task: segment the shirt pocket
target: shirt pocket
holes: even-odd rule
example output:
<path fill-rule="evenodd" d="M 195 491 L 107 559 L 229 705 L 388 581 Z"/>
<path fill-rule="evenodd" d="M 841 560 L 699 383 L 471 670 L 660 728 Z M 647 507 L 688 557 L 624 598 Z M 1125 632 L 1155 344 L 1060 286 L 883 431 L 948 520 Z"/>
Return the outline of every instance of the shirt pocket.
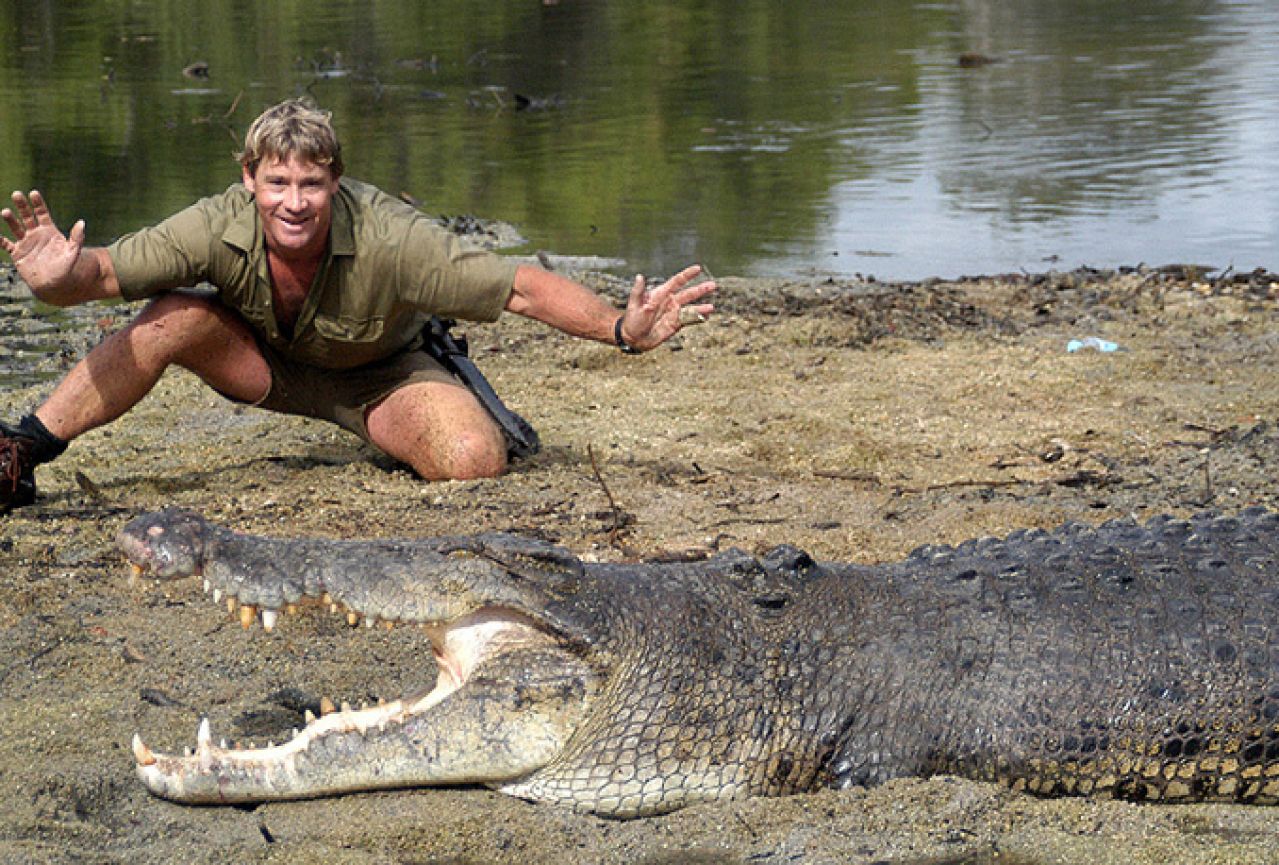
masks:
<path fill-rule="evenodd" d="M 315 329 L 322 338 L 333 341 L 352 343 L 376 343 L 383 338 L 385 330 L 385 321 L 381 318 L 360 318 L 337 315 L 329 315 L 317 314 L 313 321 Z"/>

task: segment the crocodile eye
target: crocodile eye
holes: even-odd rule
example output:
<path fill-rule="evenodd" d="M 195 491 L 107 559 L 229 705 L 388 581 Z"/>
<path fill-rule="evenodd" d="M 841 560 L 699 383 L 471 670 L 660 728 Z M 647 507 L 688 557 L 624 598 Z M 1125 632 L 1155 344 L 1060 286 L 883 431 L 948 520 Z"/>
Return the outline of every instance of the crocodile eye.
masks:
<path fill-rule="evenodd" d="M 147 529 L 147 536 L 154 538 L 164 534 L 165 530 L 162 526 L 152 526 Z"/>

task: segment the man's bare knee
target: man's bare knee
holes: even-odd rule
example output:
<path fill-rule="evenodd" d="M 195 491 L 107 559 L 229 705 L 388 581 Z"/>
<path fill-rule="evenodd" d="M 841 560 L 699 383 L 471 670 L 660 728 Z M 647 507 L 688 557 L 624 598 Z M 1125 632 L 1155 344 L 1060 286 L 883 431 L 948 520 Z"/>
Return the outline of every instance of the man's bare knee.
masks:
<path fill-rule="evenodd" d="M 493 477 L 503 474 L 507 467 L 506 442 L 501 431 L 468 390 L 458 385 L 439 382 L 418 382 L 398 389 L 366 413 L 366 423 L 370 441 L 385 452 L 409 465 L 423 478 L 429 480 L 457 480 Z"/>
<path fill-rule="evenodd" d="M 477 429 L 466 431 L 456 436 L 448 443 L 436 469 L 444 479 L 461 480 L 495 477 L 504 473 L 507 468 L 506 447 L 500 433 L 495 437 L 487 430 Z"/>

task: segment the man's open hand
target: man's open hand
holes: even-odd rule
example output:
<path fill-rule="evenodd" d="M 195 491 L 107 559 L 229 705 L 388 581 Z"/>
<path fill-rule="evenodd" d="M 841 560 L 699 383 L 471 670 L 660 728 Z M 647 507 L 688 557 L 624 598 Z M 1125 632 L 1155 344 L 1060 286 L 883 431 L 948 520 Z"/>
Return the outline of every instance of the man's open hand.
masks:
<path fill-rule="evenodd" d="M 68 235 L 63 235 L 57 227 L 43 198 L 38 191 L 32 191 L 28 196 L 16 190 L 12 195 L 13 207 L 0 210 L 0 216 L 8 225 L 13 237 L 0 236 L 0 245 L 11 257 L 21 277 L 38 297 L 47 290 L 56 290 L 70 279 L 84 245 L 85 227 L 83 220 L 77 221 Z"/>
<path fill-rule="evenodd" d="M 639 351 L 647 351 L 663 343 L 688 323 L 703 320 L 714 310 L 713 304 L 697 302 L 715 290 L 716 284 L 713 279 L 690 285 L 703 270 L 698 264 L 683 270 L 657 288 L 649 291 L 643 275 L 637 275 L 621 325 L 621 333 L 626 344 Z"/>

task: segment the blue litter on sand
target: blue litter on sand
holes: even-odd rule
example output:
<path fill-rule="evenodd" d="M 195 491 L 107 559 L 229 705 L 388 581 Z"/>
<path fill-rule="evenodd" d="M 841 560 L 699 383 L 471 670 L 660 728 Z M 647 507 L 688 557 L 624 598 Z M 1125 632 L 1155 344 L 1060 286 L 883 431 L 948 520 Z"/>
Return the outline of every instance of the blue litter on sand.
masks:
<path fill-rule="evenodd" d="M 1095 337 L 1088 337 L 1082 340 L 1073 339 L 1068 342 L 1066 348 L 1068 352 L 1073 353 L 1087 349 L 1095 350 L 1104 353 L 1111 353 L 1120 350 L 1120 346 L 1115 343 Z"/>

